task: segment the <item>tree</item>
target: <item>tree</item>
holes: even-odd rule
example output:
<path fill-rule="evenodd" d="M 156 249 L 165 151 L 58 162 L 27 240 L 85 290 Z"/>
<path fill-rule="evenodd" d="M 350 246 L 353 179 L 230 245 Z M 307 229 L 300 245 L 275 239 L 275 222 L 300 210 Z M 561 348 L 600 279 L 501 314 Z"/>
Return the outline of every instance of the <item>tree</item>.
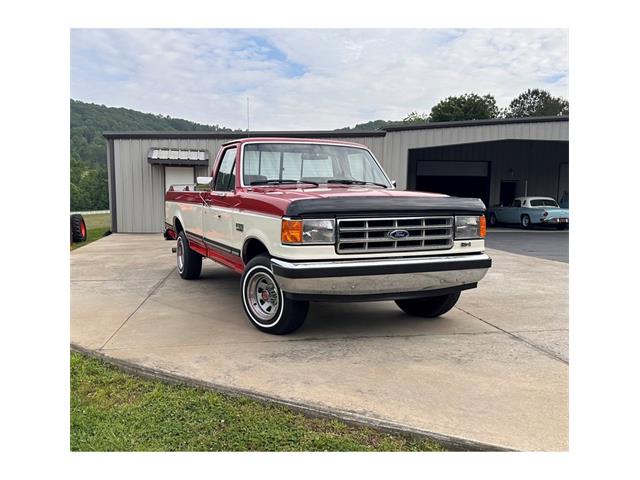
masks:
<path fill-rule="evenodd" d="M 429 121 L 428 116 L 429 115 L 423 114 L 418 114 L 417 112 L 413 111 L 405 117 L 402 121 L 404 123 L 414 124 L 421 123 L 425 123 Z"/>
<path fill-rule="evenodd" d="M 506 111 L 505 116 L 511 118 L 531 117 L 540 116 L 560 116 L 569 114 L 569 101 L 561 97 L 553 97 L 547 90 L 533 89 L 529 89 L 512 100 Z"/>
<path fill-rule="evenodd" d="M 90 165 L 71 154 L 70 163 L 70 207 L 72 211 L 93 210 L 103 210 L 109 208 L 108 197 L 108 187 L 107 171 L 105 167 L 101 165 Z"/>
<path fill-rule="evenodd" d="M 473 93 L 456 96 L 450 96 L 436 104 L 432 109 L 428 119 L 431 122 L 460 121 L 498 118 L 500 115 L 500 110 L 497 106 L 495 98 L 489 94 L 483 96 Z"/>

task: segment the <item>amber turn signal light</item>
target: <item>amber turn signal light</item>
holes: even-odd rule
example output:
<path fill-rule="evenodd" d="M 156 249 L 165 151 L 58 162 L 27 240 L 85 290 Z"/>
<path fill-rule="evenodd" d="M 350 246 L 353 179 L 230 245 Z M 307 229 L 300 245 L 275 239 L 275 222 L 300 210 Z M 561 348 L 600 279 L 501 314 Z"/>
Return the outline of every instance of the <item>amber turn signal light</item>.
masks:
<path fill-rule="evenodd" d="M 292 220 L 282 219 L 281 236 L 281 240 L 283 244 L 293 244 L 302 243 L 303 234 L 302 236 L 303 227 L 301 220 Z"/>
<path fill-rule="evenodd" d="M 481 238 L 485 238 L 486 236 L 486 217 L 484 216 L 480 216 L 480 221 L 479 225 L 480 225 L 479 233 Z"/>

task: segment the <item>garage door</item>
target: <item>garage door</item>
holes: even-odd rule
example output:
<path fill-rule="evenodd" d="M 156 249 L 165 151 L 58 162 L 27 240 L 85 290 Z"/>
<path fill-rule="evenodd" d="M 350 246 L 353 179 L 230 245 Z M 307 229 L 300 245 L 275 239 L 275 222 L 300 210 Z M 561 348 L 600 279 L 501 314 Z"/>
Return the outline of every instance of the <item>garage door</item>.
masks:
<path fill-rule="evenodd" d="M 489 162 L 455 161 L 419 161 L 417 165 L 416 190 L 443 193 L 454 196 L 481 198 L 488 206 L 490 189 Z"/>
<path fill-rule="evenodd" d="M 193 184 L 195 179 L 194 178 L 194 167 L 177 167 L 165 166 L 165 192 L 172 185 L 189 184 Z"/>

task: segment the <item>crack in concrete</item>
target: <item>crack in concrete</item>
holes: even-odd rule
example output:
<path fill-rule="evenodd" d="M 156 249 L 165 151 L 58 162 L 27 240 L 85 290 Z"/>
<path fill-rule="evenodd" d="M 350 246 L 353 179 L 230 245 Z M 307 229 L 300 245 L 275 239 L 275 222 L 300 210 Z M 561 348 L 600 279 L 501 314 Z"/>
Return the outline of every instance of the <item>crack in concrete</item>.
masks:
<path fill-rule="evenodd" d="M 135 315 L 140 308 L 146 303 L 148 299 L 156 293 L 166 282 L 172 274 L 173 274 L 177 267 L 173 267 L 168 273 L 168 274 L 155 284 L 152 288 L 148 294 L 144 299 L 135 309 L 123 322 L 103 344 L 98 350 L 102 350 L 114 337 L 123 327 L 133 315 Z"/>
<path fill-rule="evenodd" d="M 519 336 L 512 332 L 510 332 L 482 318 L 467 311 L 460 307 L 454 307 L 459 310 L 484 323 L 508 335 L 515 339 L 524 343 L 553 359 L 561 362 L 569 366 L 569 361 L 563 357 L 548 349 L 525 339 L 525 338 Z M 523 331 L 522 333 L 527 333 Z"/>
<path fill-rule="evenodd" d="M 253 340 L 230 342 L 214 342 L 190 344 L 164 345 L 147 345 L 143 348 L 173 348 L 196 347 L 202 347 L 218 345 L 235 345 L 258 344 L 281 343 L 314 342 L 327 342 L 391 338 L 396 338 L 400 339 L 405 338 L 434 337 L 461 336 L 488 335 L 499 335 L 501 332 L 491 331 L 484 332 L 462 332 L 422 334 L 388 335 L 364 335 L 344 337 L 316 337 L 280 340 Z M 114 347 L 103 350 L 105 351 L 127 350 L 139 348 L 139 345 L 130 345 L 128 346 Z"/>

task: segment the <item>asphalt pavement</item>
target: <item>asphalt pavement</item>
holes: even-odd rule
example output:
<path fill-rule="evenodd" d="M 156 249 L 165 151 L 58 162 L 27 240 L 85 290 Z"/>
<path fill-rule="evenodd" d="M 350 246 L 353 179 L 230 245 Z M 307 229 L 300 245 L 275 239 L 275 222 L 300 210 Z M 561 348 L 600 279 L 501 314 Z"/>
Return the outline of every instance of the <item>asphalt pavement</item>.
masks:
<path fill-rule="evenodd" d="M 569 230 L 560 231 L 552 229 L 537 229 L 527 230 L 516 228 L 502 228 L 498 227 L 489 229 L 487 234 L 486 243 L 487 248 L 492 248 L 518 254 L 530 256 L 567 263 L 569 262 Z"/>

